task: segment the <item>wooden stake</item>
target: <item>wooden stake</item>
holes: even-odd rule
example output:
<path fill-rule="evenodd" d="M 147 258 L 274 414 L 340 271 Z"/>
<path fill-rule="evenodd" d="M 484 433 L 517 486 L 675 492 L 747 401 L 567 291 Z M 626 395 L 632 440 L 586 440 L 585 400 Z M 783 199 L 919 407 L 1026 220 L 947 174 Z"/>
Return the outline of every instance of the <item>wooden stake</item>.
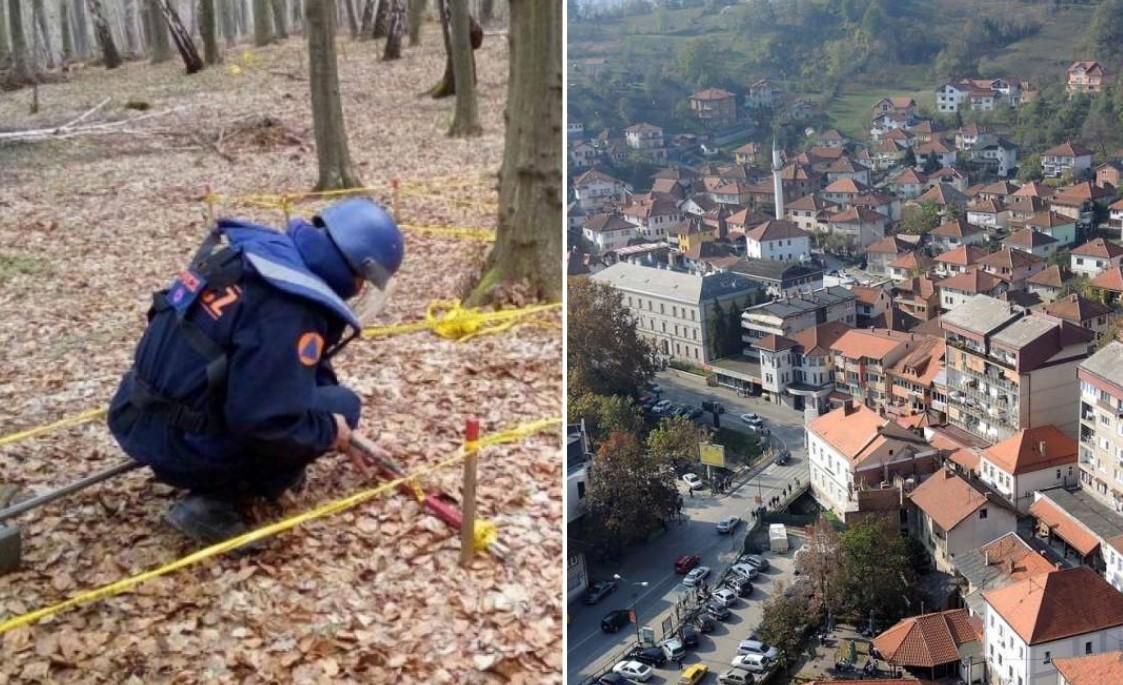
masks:
<path fill-rule="evenodd" d="M 395 222 L 399 224 L 402 223 L 402 218 L 400 212 L 400 187 L 399 180 L 395 178 L 391 180 L 392 192 L 392 211 Z"/>
<path fill-rule="evenodd" d="M 466 421 L 465 438 L 465 448 L 467 455 L 464 461 L 464 478 L 462 500 L 461 545 L 460 564 L 465 567 L 470 563 L 475 551 L 476 489 L 477 481 L 479 422 L 477 418 L 471 417 Z"/>

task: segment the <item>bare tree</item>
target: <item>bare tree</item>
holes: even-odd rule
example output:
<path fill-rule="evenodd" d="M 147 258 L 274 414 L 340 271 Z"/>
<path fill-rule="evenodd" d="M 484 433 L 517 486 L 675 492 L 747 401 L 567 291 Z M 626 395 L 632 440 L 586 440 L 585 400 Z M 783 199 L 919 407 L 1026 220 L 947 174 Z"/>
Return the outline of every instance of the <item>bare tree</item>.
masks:
<path fill-rule="evenodd" d="M 358 39 L 363 40 L 370 38 L 373 31 L 373 25 L 375 8 L 377 0 L 365 0 L 362 5 L 362 9 L 357 34 Z"/>
<path fill-rule="evenodd" d="M 562 291 L 562 236 L 557 227 L 562 224 L 562 141 L 561 136 L 562 102 L 562 0 L 509 0 L 509 71 L 504 155 L 499 175 L 499 207 L 497 240 L 489 255 L 480 281 L 469 298 L 475 304 L 495 296 L 495 288 L 503 283 L 524 281 L 544 300 L 558 301 Z"/>
<path fill-rule="evenodd" d="M 352 39 L 353 40 L 358 38 L 360 28 L 358 19 L 356 16 L 353 0 L 343 0 L 347 19 Z"/>
<path fill-rule="evenodd" d="M 5 61 L 9 56 L 11 52 L 11 44 L 9 38 L 9 32 L 7 20 L 7 8 L 5 2 L 0 2 L 0 62 Z"/>
<path fill-rule="evenodd" d="M 121 65 L 122 59 L 116 47 L 100 0 L 87 0 L 88 9 L 93 26 L 96 39 L 102 52 L 104 62 L 107 69 L 112 69 Z"/>
<path fill-rule="evenodd" d="M 73 39 L 70 26 L 69 7 L 67 0 L 59 0 L 58 5 L 58 9 L 60 33 L 62 48 L 62 59 L 64 63 L 71 61 L 74 57 Z M 0 31 L 4 31 L 4 27 L 0 25 Z M 4 51 L 0 48 L 0 55 Z"/>
<path fill-rule="evenodd" d="M 9 29 L 11 40 L 12 72 L 11 82 L 15 85 L 30 85 L 37 77 L 36 68 L 31 61 L 23 27 L 21 0 L 7 0 L 8 6 Z"/>
<path fill-rule="evenodd" d="M 452 137 L 467 137 L 480 135 L 482 131 L 479 118 L 475 76 L 474 54 L 471 46 L 469 13 L 466 0 L 447 0 L 449 4 L 449 23 L 455 81 L 457 85 L 455 114 L 449 133 Z"/>
<path fill-rule="evenodd" d="M 409 30 L 409 42 L 410 46 L 416 46 L 420 44 L 421 38 L 421 27 L 427 3 L 427 0 L 410 0 L 409 5 L 408 30 Z"/>
<path fill-rule="evenodd" d="M 216 65 L 222 63 L 222 54 L 219 48 L 216 33 L 217 23 L 215 13 L 215 0 L 200 0 L 200 30 L 203 43 L 205 64 L 210 65 Z"/>
<path fill-rule="evenodd" d="M 308 37 L 309 77 L 314 129 L 319 167 L 319 178 L 316 189 L 321 190 L 357 187 L 361 184 L 353 170 L 349 152 L 340 96 L 335 39 L 336 29 L 336 8 L 334 0 L 305 0 L 305 31 Z"/>
<path fill-rule="evenodd" d="M 171 59 L 171 51 L 167 27 L 160 6 L 160 0 L 146 0 L 151 52 L 150 62 L 154 64 L 165 62 Z"/>
<path fill-rule="evenodd" d="M 131 58 L 140 54 L 140 46 L 136 29 L 136 0 L 123 0 L 123 11 L 124 33 L 126 49 L 126 54 Z"/>
<path fill-rule="evenodd" d="M 46 17 L 44 2 L 43 0 L 31 0 L 31 5 L 36 34 L 36 41 L 42 50 L 48 68 L 53 68 L 54 64 L 53 51 L 51 46 L 50 37 L 51 36 Z"/>
<path fill-rule="evenodd" d="M 291 4 L 291 25 L 293 32 L 302 30 L 303 14 L 303 8 L 301 0 L 294 0 Z"/>
<path fill-rule="evenodd" d="M 389 3 L 385 0 L 378 0 L 377 9 L 374 16 L 371 37 L 376 39 L 386 37 L 388 32 L 388 19 Z"/>
<path fill-rule="evenodd" d="M 234 4 L 234 0 L 219 0 L 221 10 L 220 15 L 223 35 L 227 49 L 233 48 L 237 40 L 237 31 L 236 12 Z"/>
<path fill-rule="evenodd" d="M 204 66 L 203 60 L 199 55 L 191 36 L 183 24 L 178 14 L 172 6 L 170 0 L 158 0 L 160 9 L 168 30 L 184 63 L 187 74 L 192 74 L 202 70 Z"/>
<path fill-rule="evenodd" d="M 406 9 L 404 5 L 404 0 L 381 0 L 384 4 L 388 5 L 387 36 L 383 57 L 384 61 L 400 59 L 402 41 L 406 28 Z"/>
<path fill-rule="evenodd" d="M 259 47 L 267 45 L 273 41 L 271 13 L 270 4 L 270 0 L 253 0 L 254 45 Z"/>
<path fill-rule="evenodd" d="M 452 48 L 447 0 L 437 0 L 437 7 L 440 17 L 446 54 L 445 67 L 441 80 L 430 90 L 430 95 L 434 98 L 441 98 L 450 96 L 456 93 L 455 73 L 453 65 Z M 483 35 L 482 26 L 469 14 L 471 46 L 473 51 L 478 49 L 482 45 Z M 473 73 L 476 71 L 473 58 Z"/>
<path fill-rule="evenodd" d="M 494 0 L 482 0 L 480 7 L 480 22 L 483 24 L 487 24 L 493 21 L 494 17 Z"/>
<path fill-rule="evenodd" d="M 274 20 L 275 33 L 277 40 L 282 40 L 288 38 L 287 8 L 284 0 L 271 0 L 272 15 Z"/>
<path fill-rule="evenodd" d="M 89 37 L 89 31 L 84 0 L 72 0 L 72 12 L 73 22 L 74 44 L 75 50 L 79 58 L 84 59 L 89 58 L 91 51 Z"/>

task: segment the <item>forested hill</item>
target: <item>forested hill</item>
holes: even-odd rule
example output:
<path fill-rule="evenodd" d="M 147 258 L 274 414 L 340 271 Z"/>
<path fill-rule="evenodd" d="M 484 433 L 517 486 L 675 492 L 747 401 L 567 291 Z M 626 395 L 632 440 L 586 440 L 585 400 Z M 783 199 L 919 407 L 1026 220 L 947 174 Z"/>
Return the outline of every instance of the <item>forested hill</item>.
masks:
<path fill-rule="evenodd" d="M 754 80 L 767 77 L 779 83 L 787 97 L 805 97 L 820 106 L 841 127 L 887 92 L 917 96 L 922 105 L 941 80 L 971 77 L 1001 77 L 1027 80 L 1042 88 L 1060 83 L 1070 62 L 1094 58 L 1116 72 L 1123 63 L 1123 0 L 1072 2 L 1065 0 L 755 0 L 737 3 L 717 0 L 628 0 L 612 5 L 570 0 L 569 61 L 596 56 L 609 57 L 607 80 L 617 88 L 587 87 L 588 80 L 571 71 L 570 111 L 591 125 L 620 125 L 642 118 L 673 127 L 684 118 L 685 96 L 701 87 L 717 86 L 743 95 Z"/>

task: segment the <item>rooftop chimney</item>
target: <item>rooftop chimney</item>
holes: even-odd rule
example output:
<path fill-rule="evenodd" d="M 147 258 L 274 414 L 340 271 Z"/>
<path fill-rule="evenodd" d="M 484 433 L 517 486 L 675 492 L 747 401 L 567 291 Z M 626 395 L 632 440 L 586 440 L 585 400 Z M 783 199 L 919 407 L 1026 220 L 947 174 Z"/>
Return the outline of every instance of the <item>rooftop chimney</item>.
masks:
<path fill-rule="evenodd" d="M 1046 442 L 1042 440 L 1043 441 L 1039 441 L 1039 452 L 1042 456 L 1046 456 Z"/>
<path fill-rule="evenodd" d="M 985 566 L 989 566 L 989 550 L 984 550 L 984 564 Z"/>

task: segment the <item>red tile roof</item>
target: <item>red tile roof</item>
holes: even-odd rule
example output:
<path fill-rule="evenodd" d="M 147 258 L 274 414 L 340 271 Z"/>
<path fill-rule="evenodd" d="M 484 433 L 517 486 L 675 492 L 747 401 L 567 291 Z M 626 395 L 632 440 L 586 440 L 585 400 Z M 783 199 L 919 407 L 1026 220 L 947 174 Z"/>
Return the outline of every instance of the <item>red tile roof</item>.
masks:
<path fill-rule="evenodd" d="M 906 618 L 874 638 L 874 645 L 887 661 L 898 666 L 916 668 L 933 668 L 939 665 L 959 661 L 958 648 L 961 644 L 979 641 L 980 637 L 971 622 L 967 608 L 947 611 Z"/>
<path fill-rule="evenodd" d="M 970 472 L 978 472 L 980 460 L 980 455 L 976 451 L 966 448 L 960 448 L 951 453 L 948 457 L 951 461 L 965 468 Z"/>
<path fill-rule="evenodd" d="M 878 212 L 861 207 L 850 207 L 850 208 L 830 216 L 829 223 L 855 223 L 859 222 L 868 223 L 881 223 L 887 221 L 886 217 Z"/>
<path fill-rule="evenodd" d="M 694 93 L 691 97 L 696 100 L 720 100 L 736 96 L 733 93 L 719 88 L 709 88 Z"/>
<path fill-rule="evenodd" d="M 988 503 L 988 498 L 964 479 L 949 470 L 944 469 L 936 472 L 927 478 L 908 495 L 909 499 L 930 518 L 945 531 L 950 531 Z"/>
<path fill-rule="evenodd" d="M 842 178 L 833 182 L 826 187 L 823 192 L 828 193 L 862 193 L 870 189 L 869 187 L 862 183 L 851 178 Z"/>
<path fill-rule="evenodd" d="M 832 351 L 850 359 L 857 359 L 863 357 L 874 359 L 883 359 L 889 354 L 905 343 L 914 342 L 913 336 L 884 329 L 852 329 L 839 338 L 831 347 Z"/>
<path fill-rule="evenodd" d="M 757 340 L 752 346 L 771 352 L 775 352 L 791 348 L 797 345 L 797 342 L 786 337 L 770 334 Z"/>
<path fill-rule="evenodd" d="M 1066 142 L 1044 151 L 1043 156 L 1060 156 L 1071 157 L 1091 155 L 1092 151 L 1080 145 L 1067 140 Z"/>
<path fill-rule="evenodd" d="M 1030 250 L 1047 245 L 1059 242 L 1057 239 L 1044 232 L 1026 228 L 1013 233 L 1005 239 L 1004 245 L 1012 247 L 1015 246 L 1029 249 Z"/>
<path fill-rule="evenodd" d="M 1031 227 L 1051 228 L 1073 224 L 1075 220 L 1069 217 L 1062 215 L 1050 210 L 1038 212 L 1028 219 L 1024 220 L 1024 225 Z"/>
<path fill-rule="evenodd" d="M 1091 285 L 1102 289 L 1117 292 L 1123 292 L 1123 271 L 1119 265 L 1115 264 L 1106 269 L 1094 277 L 1090 282 Z"/>
<path fill-rule="evenodd" d="M 1082 566 L 1056 571 L 1027 579 L 983 594 L 984 599 L 1028 645 L 1034 645 L 1103 630 L 1123 625 L 1123 596 L 1091 569 Z"/>
<path fill-rule="evenodd" d="M 803 355 L 811 357 L 826 356 L 830 354 L 830 347 L 839 338 L 852 328 L 843 322 L 836 321 L 822 324 L 818 326 L 806 328 L 791 336 L 803 349 Z"/>
<path fill-rule="evenodd" d="M 1104 685 L 1110 683 L 1123 683 L 1123 651 L 1114 651 L 1084 656 L 1061 658 L 1055 659 L 1054 664 L 1058 672 L 1064 679 L 1067 685 Z"/>
<path fill-rule="evenodd" d="M 1108 315 L 1114 311 L 1110 306 L 1083 297 L 1076 293 L 1073 293 L 1044 306 L 1043 311 L 1049 314 L 1068 321 L 1077 325 L 1081 325 L 1085 322 L 1100 316 Z"/>
<path fill-rule="evenodd" d="M 1123 255 L 1123 246 L 1107 241 L 1102 238 L 1095 238 L 1071 250 L 1071 255 L 1094 257 L 1108 259 L 1113 259 Z"/>
<path fill-rule="evenodd" d="M 766 222 L 746 233 L 746 237 L 759 242 L 764 241 L 797 238 L 807 238 L 810 234 L 800 228 L 793 222 L 781 219 L 774 219 Z"/>
<path fill-rule="evenodd" d="M 1018 190 L 1013 193 L 1014 196 L 1039 197 L 1051 197 L 1054 193 L 1053 188 L 1038 181 L 1031 181 L 1021 186 Z"/>
<path fill-rule="evenodd" d="M 980 233 L 982 230 L 968 223 L 966 219 L 961 217 L 957 219 L 944 223 L 930 231 L 930 235 L 936 236 L 960 238 Z"/>
<path fill-rule="evenodd" d="M 1020 430 L 1010 437 L 991 446 L 984 453 L 985 457 L 1005 472 L 1015 475 L 1051 468 L 1065 464 L 1074 464 L 1077 460 L 1077 446 L 1076 441 L 1051 424 Z"/>
<path fill-rule="evenodd" d="M 1031 547 L 1015 532 L 1010 532 L 980 547 L 987 565 L 1000 567 L 1004 576 L 1014 582 L 1054 571 L 1056 566 Z"/>
<path fill-rule="evenodd" d="M 976 245 L 965 245 L 943 253 L 934 258 L 936 262 L 954 264 L 962 266 L 969 266 L 974 264 L 989 253 L 985 249 Z"/>
<path fill-rule="evenodd" d="M 916 269 L 920 269 L 927 270 L 931 263 L 931 261 L 924 252 L 918 251 L 911 251 L 899 256 L 887 265 L 893 268 L 897 268 L 909 270 Z"/>
<path fill-rule="evenodd" d="M 937 288 L 949 289 L 972 294 L 989 293 L 1005 281 L 980 269 L 972 269 L 971 271 L 961 273 L 936 283 Z"/>
<path fill-rule="evenodd" d="M 1008 248 L 1003 248 L 986 256 L 979 261 L 980 264 L 995 267 L 1005 267 L 1011 270 L 1042 262 L 1043 258 L 1037 256 L 1020 250 L 1012 250 Z"/>
<path fill-rule="evenodd" d="M 847 413 L 847 407 L 836 409 L 813 420 L 809 425 L 810 429 L 829 444 L 849 459 L 854 460 L 870 442 L 877 437 L 879 429 L 889 421 L 864 405 L 859 405 Z"/>
<path fill-rule="evenodd" d="M 1062 270 L 1060 266 L 1054 265 L 1050 265 L 1045 269 L 1030 277 L 1026 280 L 1027 284 L 1039 285 L 1056 288 L 1063 288 L 1063 282 L 1072 276 L 1067 270 Z"/>
<path fill-rule="evenodd" d="M 1082 555 L 1088 555 L 1095 551 L 1099 545 L 1097 538 L 1080 523 L 1050 500 L 1045 498 L 1041 498 L 1031 504 L 1028 512 L 1048 527 L 1050 531 L 1062 538 Z"/>

